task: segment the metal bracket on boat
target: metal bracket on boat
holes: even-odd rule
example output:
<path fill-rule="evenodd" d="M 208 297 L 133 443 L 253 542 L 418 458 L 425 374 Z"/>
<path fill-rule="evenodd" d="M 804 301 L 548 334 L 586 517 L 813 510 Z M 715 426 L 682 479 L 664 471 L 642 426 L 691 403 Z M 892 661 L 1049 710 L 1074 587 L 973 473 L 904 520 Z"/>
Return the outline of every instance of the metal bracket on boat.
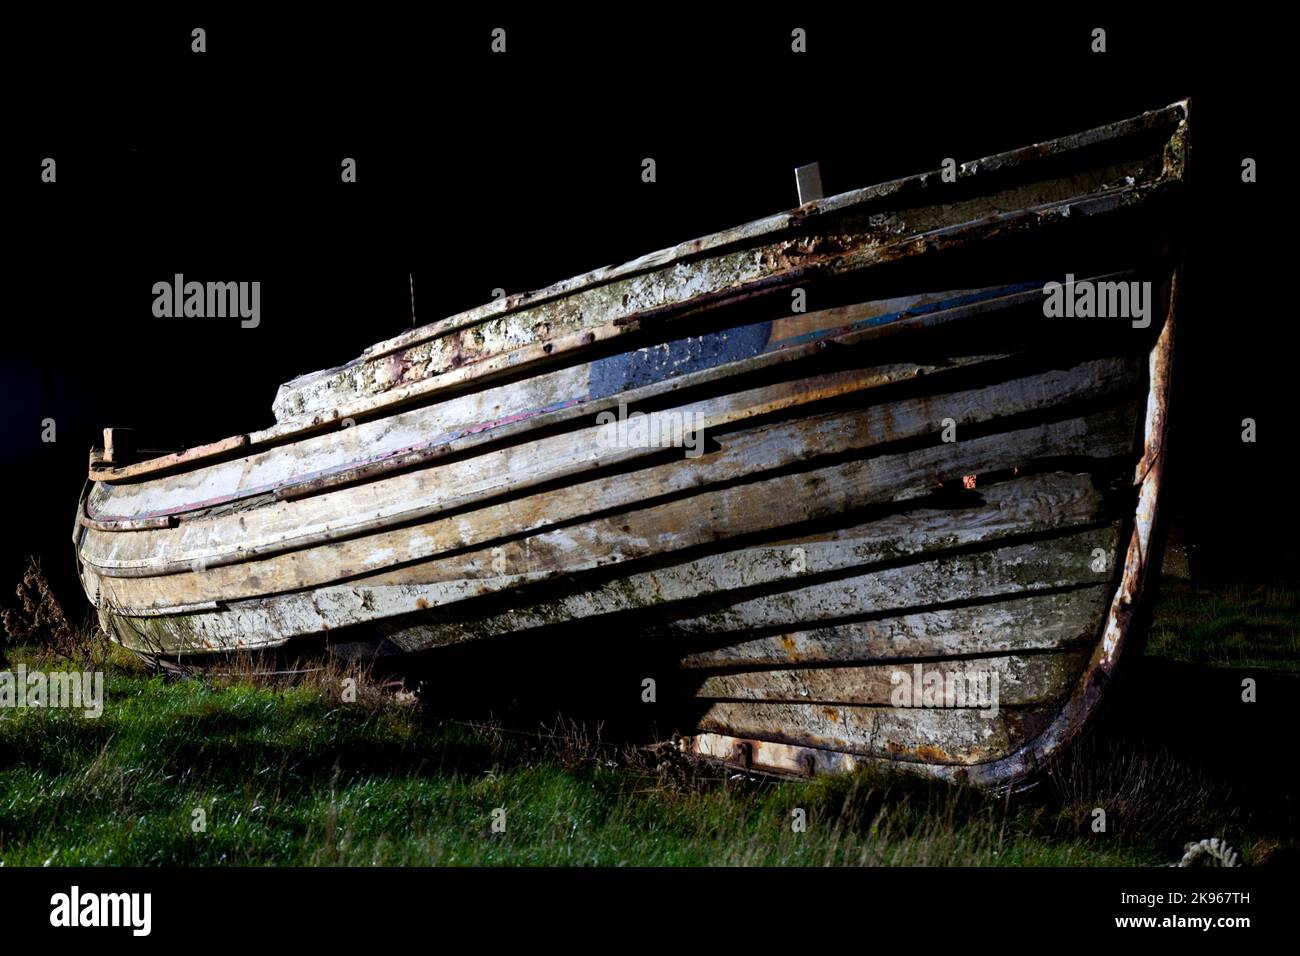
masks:
<path fill-rule="evenodd" d="M 796 168 L 795 173 L 800 207 L 824 197 L 819 163 L 815 162 L 810 164 Z"/>

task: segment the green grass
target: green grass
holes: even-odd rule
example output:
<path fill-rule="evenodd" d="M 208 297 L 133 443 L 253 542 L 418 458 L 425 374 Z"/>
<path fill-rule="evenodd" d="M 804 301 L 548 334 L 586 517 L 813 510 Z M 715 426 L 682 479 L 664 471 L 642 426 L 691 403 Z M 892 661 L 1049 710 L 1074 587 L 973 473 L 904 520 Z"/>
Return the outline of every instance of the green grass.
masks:
<path fill-rule="evenodd" d="M 1184 580 L 1165 578 L 1147 644 L 1148 655 L 1206 666 L 1300 671 L 1300 594 L 1293 587 L 1232 584 L 1211 588 L 1195 589 Z"/>
<path fill-rule="evenodd" d="M 1031 798 L 1008 799 L 887 771 L 864 771 L 846 778 L 805 781 L 754 778 L 687 761 L 668 752 L 615 747 L 591 740 L 582 728 L 561 723 L 551 730 L 438 720 L 364 683 L 357 704 L 339 700 L 337 673 L 289 684 L 251 671 L 226 679 L 170 680 L 151 675 L 119 651 L 107 663 L 105 714 L 96 720 L 62 710 L 0 709 L 0 865 L 703 865 L 1160 865 L 1175 859 L 1184 840 L 1228 836 L 1250 863 L 1264 862 L 1280 847 L 1294 854 L 1295 838 L 1240 811 L 1233 795 L 1170 756 L 1114 743 L 1082 746 Z M 1234 586 L 1196 590 L 1176 579 L 1165 582 L 1146 653 L 1200 666 L 1300 670 L 1300 606 L 1295 589 Z M 48 671 L 70 667 L 47 652 L 18 648 L 7 663 Z M 1093 808 L 1107 808 L 1107 833 L 1092 832 Z M 493 832 L 493 810 L 505 809 L 506 832 Z M 206 814 L 206 830 L 194 832 L 195 810 Z M 802 833 L 791 826 L 798 810 L 807 822 Z"/>
<path fill-rule="evenodd" d="M 1164 779 L 1179 768 L 1137 767 L 1145 783 L 1075 772 L 1058 779 L 1032 801 L 1011 802 L 974 791 L 877 770 L 839 779 L 782 782 L 742 777 L 658 755 L 600 745 L 572 726 L 539 735 L 437 720 L 379 693 L 362 694 L 362 703 L 342 704 L 327 686 L 275 687 L 257 678 L 216 685 L 197 680 L 170 681 L 141 672 L 119 658 L 109 667 L 104 715 L 99 720 L 55 710 L 0 710 L 0 865 L 483 864 L 684 865 L 714 864 L 1145 865 L 1170 862 L 1184 840 L 1214 835 L 1208 820 L 1170 818 L 1215 804 L 1196 791 Z M 1113 809 L 1107 834 L 1091 832 L 1091 810 L 1102 799 Z M 1139 805 L 1173 793 L 1195 793 L 1185 806 Z M 50 670 L 53 662 L 20 650 L 10 660 Z M 506 832 L 492 832 L 495 808 L 506 809 Z M 1236 836 L 1247 855 L 1271 844 Z M 206 832 L 192 832 L 195 808 L 206 811 Z M 805 811 L 806 832 L 791 827 L 796 809 Z"/>

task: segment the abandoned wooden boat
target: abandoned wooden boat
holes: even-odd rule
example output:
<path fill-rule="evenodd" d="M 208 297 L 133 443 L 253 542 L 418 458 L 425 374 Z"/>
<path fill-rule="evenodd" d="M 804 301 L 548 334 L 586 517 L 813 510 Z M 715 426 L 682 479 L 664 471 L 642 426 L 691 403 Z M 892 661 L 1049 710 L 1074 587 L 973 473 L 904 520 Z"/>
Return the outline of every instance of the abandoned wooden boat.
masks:
<path fill-rule="evenodd" d="M 991 786 L 1023 781 L 1086 725 L 1123 655 L 1151 573 L 1152 531 L 1160 494 L 1187 150 L 1186 102 L 1082 133 L 830 198 L 426 325 L 374 345 L 352 363 L 290 380 L 275 397 L 275 425 L 158 458 L 134 457 L 120 432 L 93 454 L 75 533 L 81 576 L 106 631 L 136 651 L 188 660 L 324 636 L 341 648 L 403 653 L 532 632 L 563 656 L 565 626 L 598 620 L 610 635 L 651 635 L 676 660 L 675 685 L 691 703 L 678 717 L 686 749 L 767 770 L 820 773 L 883 760 Z"/>

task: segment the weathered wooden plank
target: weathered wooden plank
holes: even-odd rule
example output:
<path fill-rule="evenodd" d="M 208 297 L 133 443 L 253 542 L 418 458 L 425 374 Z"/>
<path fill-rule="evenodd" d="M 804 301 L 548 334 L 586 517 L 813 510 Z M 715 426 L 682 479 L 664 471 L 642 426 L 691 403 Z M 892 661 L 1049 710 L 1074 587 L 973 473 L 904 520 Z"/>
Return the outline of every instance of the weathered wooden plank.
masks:
<path fill-rule="evenodd" d="M 953 555 L 933 561 L 880 569 L 866 574 L 817 583 L 783 593 L 777 601 L 764 594 L 744 596 L 704 614 L 671 620 L 674 633 L 701 635 L 762 629 L 789 630 L 814 622 L 982 600 L 988 597 L 1097 584 L 1109 580 L 1118 544 L 1118 525 L 1034 543 Z"/>
<path fill-rule="evenodd" d="M 684 584 L 692 597 L 704 586 L 718 592 L 789 579 L 792 574 L 808 577 L 886 561 L 896 561 L 929 552 L 1054 531 L 1113 519 L 1117 515 L 1089 476 L 1056 472 L 988 485 L 979 493 L 927 505 L 920 501 L 906 510 L 855 521 L 849 513 L 843 516 L 844 527 L 723 553 L 706 565 L 693 568 L 678 582 L 671 567 L 657 570 L 655 601 L 676 600 L 687 595 L 673 590 L 674 584 Z M 666 533 L 677 546 L 685 542 L 678 531 L 707 501 L 677 501 L 601 518 L 414 565 L 368 578 L 373 583 L 432 583 L 440 580 L 553 577 L 681 551 L 681 547 L 666 552 Z M 773 527 L 771 518 L 752 518 L 756 513 L 778 517 L 779 494 L 760 484 L 742 486 L 736 509 L 703 527 L 691 540 L 698 545 L 737 538 L 747 526 L 754 535 Z"/>
<path fill-rule="evenodd" d="M 701 674 L 698 684 L 687 689 L 696 698 L 714 700 L 742 700 L 889 706 L 900 699 L 912 702 L 911 690 L 929 688 L 946 706 L 989 707 L 1048 703 L 1063 697 L 1077 679 L 1088 656 L 1084 649 L 1042 654 L 855 666 L 784 668 Z"/>
<path fill-rule="evenodd" d="M 839 751 L 832 751 L 757 739 L 747 740 L 725 734 L 701 732 L 681 739 L 678 744 L 683 752 L 709 759 L 738 765 L 766 772 L 808 776 L 818 776 L 851 773 L 871 759 Z"/>
<path fill-rule="evenodd" d="M 972 473 L 1000 471 L 1044 458 L 1089 452 L 1101 458 L 1111 458 L 1131 448 L 1131 423 L 1135 412 L 1128 404 L 1086 417 L 841 464 L 808 472 L 779 474 L 765 481 L 723 487 L 651 507 L 640 526 L 653 530 L 641 553 L 664 553 L 762 529 L 830 518 L 867 505 L 922 496 L 944 481 Z M 101 588 L 119 607 L 158 608 L 210 600 L 232 600 L 327 584 L 333 581 L 380 572 L 394 565 L 426 559 L 445 549 L 447 528 L 435 521 L 247 562 L 150 578 L 102 577 Z M 707 488 L 706 481 L 759 474 L 791 463 L 853 447 L 866 418 L 854 413 L 835 413 L 820 420 L 738 434 L 736 444 L 720 454 L 665 464 L 661 480 L 640 486 L 635 475 L 617 475 L 572 487 L 573 500 L 597 514 L 609 499 L 632 512 L 646 510 L 638 505 L 671 489 Z M 482 527 L 471 515 L 459 515 L 450 522 L 464 543 L 481 540 Z M 511 503 L 516 528 L 550 520 L 551 511 L 530 514 L 526 501 Z"/>
<path fill-rule="evenodd" d="M 686 669 L 734 666 L 778 666 L 805 663 L 858 662 L 895 658 L 933 658 L 980 653 L 996 653 L 1059 648 L 1094 640 L 1109 596 L 1109 587 L 1103 583 L 1058 593 L 1020 595 L 1001 601 L 923 611 L 804 629 L 787 630 L 747 638 L 729 630 L 697 642 L 711 645 L 685 653 L 679 664 Z"/>
<path fill-rule="evenodd" d="M 508 493 L 521 494 L 538 485 L 590 473 L 595 463 L 607 465 L 647 457 L 660 449 L 602 448 L 600 426 L 449 463 L 437 469 L 407 474 L 298 501 L 280 502 L 255 510 L 182 522 L 180 527 L 119 534 L 94 530 L 87 538 L 82 557 L 108 576 L 174 572 L 200 563 L 209 569 L 283 551 L 293 546 L 310 546 L 471 506 Z M 615 479 L 580 482 L 571 489 L 539 497 L 533 505 L 514 508 L 511 519 L 518 531 L 532 530 L 537 520 L 557 522 L 586 513 L 580 509 L 614 508 L 656 496 L 735 479 L 815 457 L 938 432 L 949 418 L 965 427 L 1082 398 L 1121 393 L 1136 380 L 1137 365 L 1121 359 L 1104 359 L 984 388 L 824 415 L 727 434 L 715 439 L 720 449 L 695 458 L 663 463 Z M 707 421 L 734 415 L 748 417 L 781 402 L 872 383 L 872 376 L 847 373 L 787 390 L 755 389 L 752 395 L 704 401 L 677 411 L 706 416 L 705 437 L 711 437 Z M 476 539 L 475 522 L 462 522 L 460 539 L 443 547 L 472 545 Z M 1114 448 L 1114 428 L 1100 432 L 1097 447 Z M 1077 451 L 1088 452 L 1092 441 L 1084 436 Z M 439 535 L 439 529 L 428 528 L 420 536 Z M 376 546 L 398 550 L 401 541 Z M 409 561 L 430 555 L 410 554 Z"/>
<path fill-rule="evenodd" d="M 568 592 L 534 597 L 504 592 L 496 605 L 479 601 L 453 606 L 492 591 L 483 580 L 446 581 L 427 584 L 371 584 L 366 581 L 228 604 L 223 610 L 168 617 L 139 617 L 127 614 L 106 590 L 98 604 L 132 620 L 124 622 L 168 650 L 217 650 L 282 644 L 291 637 L 401 617 L 385 629 L 389 641 L 409 651 L 617 614 L 630 614 L 638 623 L 619 627 L 647 628 L 675 635 L 711 635 L 771 628 L 778 630 L 806 629 L 814 623 L 913 612 L 934 605 L 941 606 L 1097 584 L 1108 580 L 1118 538 L 1118 526 L 1083 531 L 1044 541 L 949 555 L 920 564 L 898 565 L 800 587 L 797 577 L 787 582 L 795 586 L 756 594 L 747 589 L 712 597 L 704 610 L 686 602 L 666 603 L 660 595 L 665 583 L 708 580 L 704 570 L 711 557 L 684 563 L 676 573 L 660 568 L 586 586 L 576 581 Z M 86 572 L 89 594 L 117 582 Z"/>
<path fill-rule="evenodd" d="M 1038 710 L 1001 709 L 991 717 L 970 709 L 904 708 L 770 702 L 716 702 L 709 706 L 697 723 L 701 730 L 743 737 L 753 737 L 903 761 L 965 765 L 981 763 L 1007 755 L 1023 744 L 1045 720 Z"/>

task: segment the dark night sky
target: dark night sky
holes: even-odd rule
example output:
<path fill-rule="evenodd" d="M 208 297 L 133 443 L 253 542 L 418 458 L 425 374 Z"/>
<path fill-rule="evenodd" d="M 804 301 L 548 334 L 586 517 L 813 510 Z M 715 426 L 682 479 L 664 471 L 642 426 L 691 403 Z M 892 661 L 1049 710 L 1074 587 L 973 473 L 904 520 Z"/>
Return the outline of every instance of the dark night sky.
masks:
<path fill-rule="evenodd" d="M 498 20 L 370 23 L 265 19 L 240 25 L 213 19 L 16 30 L 13 43 L 30 55 L 6 149 L 7 289 L 0 444 L 10 518 L 0 562 L 4 597 L 25 553 L 38 553 L 57 576 L 71 573 L 70 531 L 88 450 L 104 425 L 150 426 L 193 444 L 271 423 L 270 403 L 280 381 L 355 357 L 366 345 L 410 326 L 407 272 L 414 272 L 419 319 L 427 322 L 488 300 L 495 286 L 518 292 L 795 205 L 793 167 L 819 159 L 828 194 L 1063 134 L 1192 97 L 1195 213 L 1176 377 L 1173 508 L 1252 569 L 1255 555 L 1291 560 L 1295 514 L 1279 476 L 1291 436 L 1290 314 L 1271 280 L 1282 253 L 1266 222 L 1291 210 L 1277 124 L 1291 122 L 1282 105 L 1281 31 L 1209 21 L 1137 24 L 1119 15 L 1062 16 L 1011 29 L 990 19 L 949 20 L 926 10 L 897 22 L 741 12 L 739 20 L 655 19 L 654 7 L 569 23 L 503 15 Z M 153 318 L 151 285 L 178 272 L 198 278 L 262 281 L 262 325 Z M 40 184 L 38 164 L 46 154 L 58 159 L 58 184 Z M 1258 158 L 1262 183 L 1240 183 L 1241 157 Z M 788 53 L 791 27 L 809 30 L 809 54 Z M 490 28 L 508 28 L 508 54 L 488 53 Z M 191 55 L 189 29 L 207 26 L 209 53 Z M 339 183 L 340 157 L 358 159 L 358 184 Z M 1089 53 L 1090 30 L 1108 27 L 1108 53 Z M 1257 418 L 1260 443 L 1240 442 L 1240 420 Z M 640 160 L 656 158 L 658 183 L 640 182 Z M 57 420 L 57 443 L 40 442 L 43 418 Z"/>

